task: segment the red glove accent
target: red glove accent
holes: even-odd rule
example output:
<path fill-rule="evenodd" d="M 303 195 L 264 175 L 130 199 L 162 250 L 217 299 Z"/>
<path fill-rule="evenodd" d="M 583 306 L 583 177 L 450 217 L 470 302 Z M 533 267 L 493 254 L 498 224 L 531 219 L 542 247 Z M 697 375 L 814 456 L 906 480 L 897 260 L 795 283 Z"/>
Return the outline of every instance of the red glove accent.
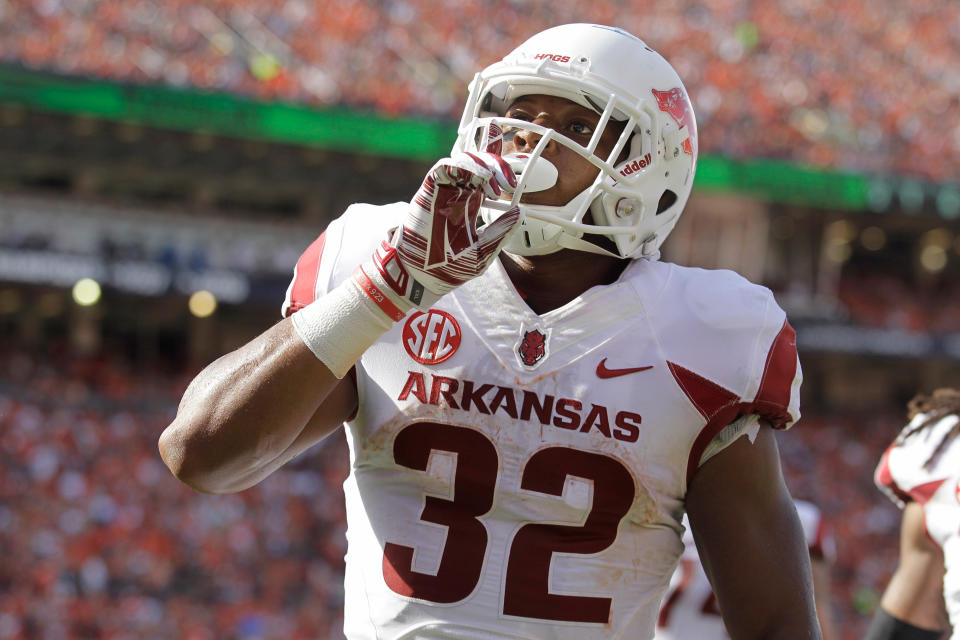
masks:
<path fill-rule="evenodd" d="M 407 217 L 393 239 L 394 254 L 389 247 L 380 247 L 372 260 L 379 278 L 365 265 L 363 270 L 380 290 L 388 288 L 396 296 L 393 301 L 405 311 L 412 305 L 428 309 L 439 297 L 467 281 L 482 274 L 500 250 L 507 236 L 516 226 L 520 219 L 520 210 L 515 206 L 478 231 L 475 224 L 484 197 L 496 198 L 504 187 L 516 187 L 517 180 L 509 165 L 498 155 L 491 153 L 462 153 L 439 161 L 428 173 L 421 187 L 411 201 Z M 489 142 L 488 148 L 495 147 L 497 138 Z"/>

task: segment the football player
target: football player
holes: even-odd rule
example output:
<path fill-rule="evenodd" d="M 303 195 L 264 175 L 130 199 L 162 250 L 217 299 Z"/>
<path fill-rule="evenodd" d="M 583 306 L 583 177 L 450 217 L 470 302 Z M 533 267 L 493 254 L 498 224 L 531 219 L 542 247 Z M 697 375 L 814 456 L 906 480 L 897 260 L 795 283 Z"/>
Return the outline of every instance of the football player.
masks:
<path fill-rule="evenodd" d="M 185 392 L 176 418 L 160 437 L 161 456 L 177 478 L 203 492 L 234 492 L 250 487 L 345 423 L 352 464 L 345 489 L 348 515 L 344 631 L 349 638 L 652 638 L 660 601 L 683 548 L 681 522 L 685 509 L 732 635 L 738 638 L 819 638 L 804 537 L 781 473 L 774 432 L 797 421 L 800 375 L 793 331 L 770 292 L 728 271 L 704 271 L 660 262 L 659 247 L 676 223 L 692 188 L 697 154 L 697 129 L 688 95 L 672 66 L 642 41 L 617 27 L 573 23 L 540 32 L 474 78 L 451 156 L 437 162 L 409 203 L 351 206 L 301 255 L 283 307 L 284 320 L 202 371 Z"/>
<path fill-rule="evenodd" d="M 875 473 L 876 484 L 903 512 L 901 529 L 899 563 L 884 592 L 865 640 L 934 640 L 943 637 L 945 631 L 953 629 L 952 640 L 960 639 L 960 576 L 956 572 L 960 571 L 960 436 L 960 390 L 944 388 L 927 395 L 919 395 L 910 402 L 908 409 L 909 422 L 883 455 Z"/>
<path fill-rule="evenodd" d="M 699 557 L 693 539 L 688 530 L 684 534 L 685 548 L 679 564 L 672 577 L 659 614 L 655 640 L 726 640 L 731 637 L 726 631 L 716 599 Z M 835 542 L 825 523 L 819 508 L 811 502 L 794 499 L 809 550 L 817 611 L 824 640 L 832 640 L 836 638 L 830 607 L 830 567 L 835 558 L 836 551 Z"/>

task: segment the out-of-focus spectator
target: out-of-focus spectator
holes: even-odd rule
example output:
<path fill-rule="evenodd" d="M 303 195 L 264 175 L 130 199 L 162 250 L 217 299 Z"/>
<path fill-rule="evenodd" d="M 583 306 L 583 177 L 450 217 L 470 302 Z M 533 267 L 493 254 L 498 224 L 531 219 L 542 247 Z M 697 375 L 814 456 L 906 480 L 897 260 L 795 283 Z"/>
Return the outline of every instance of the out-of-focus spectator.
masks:
<path fill-rule="evenodd" d="M 0 355 L 0 543 L 5 553 L 0 568 L 0 638 L 341 638 L 342 576 L 345 518 L 339 485 L 346 474 L 347 454 L 342 440 L 336 437 L 254 489 L 235 496 L 206 496 L 192 492 L 165 474 L 155 448 L 156 437 L 171 418 L 187 377 L 142 372 L 121 358 L 76 359 L 4 349 Z"/>
<path fill-rule="evenodd" d="M 840 280 L 837 293 L 838 301 L 857 325 L 866 327 L 904 330 L 913 332 L 928 333 L 955 332 L 960 330 L 960 280 L 953 278 L 944 278 L 925 287 L 904 280 L 903 276 L 891 270 L 850 269 Z"/>
<path fill-rule="evenodd" d="M 949 0 L 928 0 L 906 3 L 889 0 L 850 0 L 840 4 L 823 0 L 653 2 L 649 0 L 594 3 L 536 0 L 470 0 L 442 10 L 427 0 L 322 0 L 215 0 L 127 1 L 115 0 L 4 0 L 0 5 L 0 61 L 127 82 L 159 83 L 233 92 L 268 99 L 377 109 L 383 113 L 457 117 L 470 73 L 520 41 L 529 31 L 564 22 L 616 23 L 644 37 L 675 64 L 696 103 L 704 152 L 736 157 L 770 157 L 844 169 L 912 175 L 935 180 L 956 180 L 960 157 L 960 70 L 955 59 L 960 46 L 960 4 Z"/>

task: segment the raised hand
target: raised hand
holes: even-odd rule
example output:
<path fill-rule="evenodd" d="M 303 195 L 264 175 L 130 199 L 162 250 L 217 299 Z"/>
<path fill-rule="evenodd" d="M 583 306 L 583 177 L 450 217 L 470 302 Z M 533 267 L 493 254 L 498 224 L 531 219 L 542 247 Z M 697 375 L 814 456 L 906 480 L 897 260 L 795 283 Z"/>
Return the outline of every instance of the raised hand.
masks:
<path fill-rule="evenodd" d="M 371 298 L 371 286 L 386 295 L 397 309 L 384 308 L 390 316 L 403 315 L 413 305 L 425 310 L 447 292 L 482 273 L 490 264 L 520 219 L 520 210 L 515 206 L 478 231 L 476 225 L 479 209 L 485 197 L 497 198 L 503 189 L 517 187 L 516 177 L 507 163 L 497 154 L 487 153 L 460 153 L 436 163 L 411 201 L 407 216 L 390 244 L 383 242 L 373 256 L 373 269 L 364 264 L 355 276 Z"/>

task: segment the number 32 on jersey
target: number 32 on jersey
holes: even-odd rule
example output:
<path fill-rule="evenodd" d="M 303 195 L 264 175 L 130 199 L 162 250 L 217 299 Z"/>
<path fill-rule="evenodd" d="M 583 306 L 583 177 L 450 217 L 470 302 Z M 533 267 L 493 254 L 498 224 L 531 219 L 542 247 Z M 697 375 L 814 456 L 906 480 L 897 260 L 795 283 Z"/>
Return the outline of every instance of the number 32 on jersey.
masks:
<path fill-rule="evenodd" d="M 548 586 L 552 553 L 596 554 L 611 546 L 617 537 L 619 524 L 630 509 L 635 497 L 635 481 L 625 465 L 611 456 L 564 447 L 550 447 L 536 451 L 524 462 L 521 474 L 521 489 L 560 497 L 568 475 L 592 481 L 594 498 L 584 525 L 576 526 L 539 523 L 525 523 L 513 537 L 508 554 L 503 596 L 503 614 L 556 621 L 604 623 L 609 619 L 611 598 L 549 594 Z M 446 526 L 448 533 L 436 576 L 412 570 L 414 548 L 386 541 L 382 565 L 384 579 L 391 590 L 402 596 L 448 604 L 468 598 L 480 580 L 488 544 L 487 530 L 480 519 L 494 507 L 500 456 L 494 443 L 480 432 L 470 428 L 430 422 L 416 422 L 400 430 L 394 442 L 393 453 L 396 464 L 425 473 L 433 450 L 457 454 L 452 501 L 427 495 L 420 520 Z"/>

